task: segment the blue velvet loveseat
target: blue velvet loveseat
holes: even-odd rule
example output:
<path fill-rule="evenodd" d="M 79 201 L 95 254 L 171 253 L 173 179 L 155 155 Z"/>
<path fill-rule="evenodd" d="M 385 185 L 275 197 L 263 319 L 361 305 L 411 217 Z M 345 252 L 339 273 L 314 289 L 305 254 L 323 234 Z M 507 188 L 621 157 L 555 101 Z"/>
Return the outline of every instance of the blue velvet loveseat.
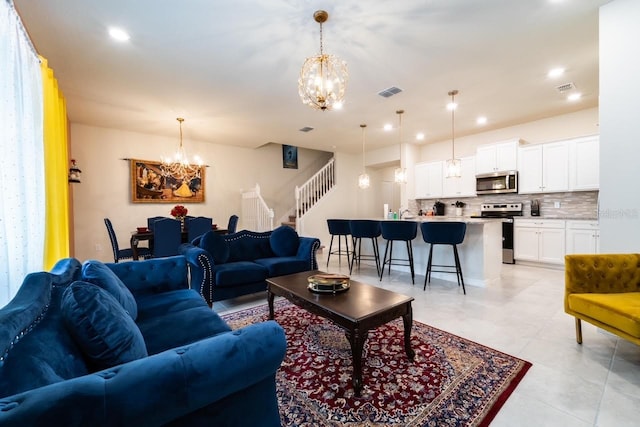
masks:
<path fill-rule="evenodd" d="M 280 426 L 275 384 L 275 374 L 285 354 L 286 342 L 282 328 L 271 320 L 233 331 L 205 302 L 197 291 L 189 289 L 188 277 L 189 269 L 185 257 L 175 257 L 111 264 L 89 261 L 82 264 L 73 257 L 59 261 L 51 272 L 30 273 L 13 299 L 0 310 L 0 425 L 4 427 L 71 426 Z"/>
<path fill-rule="evenodd" d="M 192 288 L 198 289 L 210 307 L 214 302 L 261 291 L 266 289 L 266 279 L 273 277 L 317 269 L 316 251 L 320 248 L 320 240 L 316 238 L 300 237 L 295 230 L 287 226 L 280 226 L 272 231 L 260 232 L 245 230 L 225 235 L 208 232 L 194 242 L 181 245 L 179 252 L 185 256 L 193 267 Z"/>

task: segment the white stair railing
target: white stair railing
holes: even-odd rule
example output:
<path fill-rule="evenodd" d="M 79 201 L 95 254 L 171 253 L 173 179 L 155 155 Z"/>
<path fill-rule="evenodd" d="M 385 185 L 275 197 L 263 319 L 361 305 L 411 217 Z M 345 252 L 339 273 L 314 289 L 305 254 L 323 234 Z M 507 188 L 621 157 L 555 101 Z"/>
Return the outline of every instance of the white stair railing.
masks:
<path fill-rule="evenodd" d="M 300 219 L 327 193 L 332 189 L 335 184 L 335 159 L 331 158 L 327 164 L 302 185 L 300 187 L 296 186 L 295 192 L 296 202 L 296 223 L 300 225 Z"/>
<path fill-rule="evenodd" d="M 257 183 L 254 189 L 242 193 L 242 220 L 244 227 L 249 230 L 261 232 L 273 230 L 274 213 L 273 209 L 269 208 L 260 193 L 260 188 Z"/>

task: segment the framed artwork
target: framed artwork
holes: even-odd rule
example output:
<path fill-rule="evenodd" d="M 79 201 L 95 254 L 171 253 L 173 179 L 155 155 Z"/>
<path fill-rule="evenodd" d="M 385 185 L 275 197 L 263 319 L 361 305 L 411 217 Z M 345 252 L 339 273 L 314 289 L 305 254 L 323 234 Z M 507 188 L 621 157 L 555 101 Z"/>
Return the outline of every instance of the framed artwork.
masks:
<path fill-rule="evenodd" d="M 191 165 L 191 167 L 196 169 L 194 173 L 187 177 L 175 174 L 171 175 L 168 170 L 163 169 L 161 162 L 134 159 L 130 159 L 130 173 L 131 197 L 133 203 L 203 203 L 205 199 L 205 166 Z"/>
<path fill-rule="evenodd" d="M 283 168 L 287 168 L 298 169 L 297 147 L 288 145 L 282 145 L 283 153 Z"/>

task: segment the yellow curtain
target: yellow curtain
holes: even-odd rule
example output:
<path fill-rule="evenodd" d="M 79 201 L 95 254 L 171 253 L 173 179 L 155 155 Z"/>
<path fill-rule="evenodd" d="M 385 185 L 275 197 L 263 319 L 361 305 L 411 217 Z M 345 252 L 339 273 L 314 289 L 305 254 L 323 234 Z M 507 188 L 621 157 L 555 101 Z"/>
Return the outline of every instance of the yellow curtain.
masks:
<path fill-rule="evenodd" d="M 46 205 L 45 215 L 44 270 L 50 270 L 58 259 L 69 256 L 69 206 L 68 171 L 69 164 L 68 155 L 68 143 L 66 105 L 64 97 L 58 86 L 52 70 L 48 66 L 47 60 L 40 56 L 41 63 L 44 97 L 44 104 L 43 108 L 44 124 L 45 191 Z"/>

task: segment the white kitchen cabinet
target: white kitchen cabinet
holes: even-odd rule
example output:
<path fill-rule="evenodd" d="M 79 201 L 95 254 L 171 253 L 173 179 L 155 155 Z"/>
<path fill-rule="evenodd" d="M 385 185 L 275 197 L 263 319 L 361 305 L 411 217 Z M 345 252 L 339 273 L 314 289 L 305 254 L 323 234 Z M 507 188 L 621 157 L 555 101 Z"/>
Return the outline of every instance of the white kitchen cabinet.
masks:
<path fill-rule="evenodd" d="M 443 161 L 438 161 L 436 162 L 420 163 L 416 164 L 414 169 L 415 183 L 415 199 L 426 199 L 442 197 L 443 181 Z"/>
<path fill-rule="evenodd" d="M 518 261 L 527 261 L 554 264 L 563 264 L 565 252 L 565 220 L 514 219 L 514 258 Z"/>
<path fill-rule="evenodd" d="M 518 170 L 518 163 L 517 152 L 520 139 L 478 146 L 476 150 L 476 174 L 489 173 L 499 171 Z"/>
<path fill-rule="evenodd" d="M 443 177 L 442 184 L 442 197 L 446 198 L 463 197 L 472 197 L 476 195 L 475 190 L 475 157 L 466 157 L 461 159 L 461 177 L 451 178 Z M 445 173 L 445 169 L 443 166 L 443 173 Z"/>
<path fill-rule="evenodd" d="M 569 191 L 569 144 L 565 141 L 560 142 L 535 145 L 519 148 L 518 153 L 519 175 L 519 193 L 540 193 Z"/>
<path fill-rule="evenodd" d="M 573 191 L 599 190 L 599 135 L 589 136 L 590 137 L 577 138 L 569 141 L 569 189 Z"/>
<path fill-rule="evenodd" d="M 571 220 L 566 222 L 566 254 L 592 254 L 599 253 L 599 225 L 598 221 L 580 220 Z"/>

